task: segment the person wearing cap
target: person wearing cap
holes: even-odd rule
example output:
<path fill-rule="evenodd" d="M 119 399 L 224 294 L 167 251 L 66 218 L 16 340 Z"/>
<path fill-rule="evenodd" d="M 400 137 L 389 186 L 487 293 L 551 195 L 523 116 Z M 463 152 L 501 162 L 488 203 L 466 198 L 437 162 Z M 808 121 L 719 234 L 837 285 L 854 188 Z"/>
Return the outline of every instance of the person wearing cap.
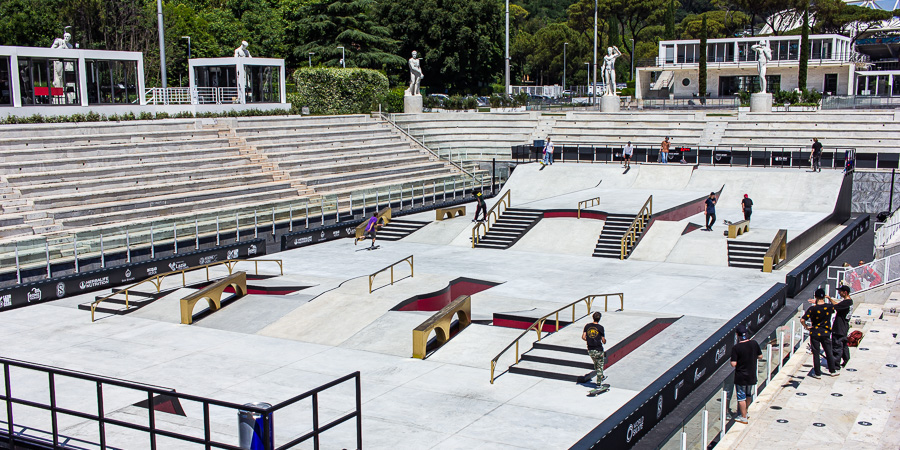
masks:
<path fill-rule="evenodd" d="M 706 209 L 705 208 L 706 220 L 706 231 L 712 231 L 712 227 L 716 220 L 716 215 L 715 206 L 717 202 L 716 193 L 712 191 L 709 196 L 705 201 Z"/>
<path fill-rule="evenodd" d="M 850 354 L 848 342 L 848 338 L 853 301 L 850 295 L 851 290 L 849 286 L 843 285 L 838 288 L 839 300 L 834 299 L 829 296 L 825 297 L 834 305 L 835 311 L 832 332 L 832 345 L 834 353 L 834 358 L 835 368 L 839 370 L 846 366 L 850 358 Z"/>
<path fill-rule="evenodd" d="M 820 288 L 815 291 L 815 296 L 808 301 L 813 304 L 802 317 L 801 321 L 805 329 L 809 331 L 810 342 L 813 358 L 814 373 L 811 377 L 817 379 L 822 376 L 821 369 L 821 350 L 824 350 L 828 369 L 832 377 L 839 374 L 835 368 L 831 336 L 831 316 L 835 310 L 834 305 L 826 300 L 825 290 Z"/>
<path fill-rule="evenodd" d="M 757 383 L 757 361 L 763 358 L 759 344 L 750 338 L 749 332 L 744 325 L 738 325 L 736 332 L 739 342 L 733 346 L 731 357 L 731 364 L 735 369 L 735 390 L 740 416 L 734 419 L 740 423 L 747 424 L 749 419 L 747 411 L 749 400 Z"/>
<path fill-rule="evenodd" d="M 661 147 L 659 157 L 659 162 L 663 164 L 667 164 L 669 148 L 670 148 L 670 139 L 667 135 L 664 140 L 661 144 Z"/>
<path fill-rule="evenodd" d="M 748 194 L 744 194 L 744 197 L 741 202 L 741 206 L 742 210 L 745 220 L 750 220 L 752 212 L 752 208 L 753 204 L 752 200 L 749 198 Z"/>

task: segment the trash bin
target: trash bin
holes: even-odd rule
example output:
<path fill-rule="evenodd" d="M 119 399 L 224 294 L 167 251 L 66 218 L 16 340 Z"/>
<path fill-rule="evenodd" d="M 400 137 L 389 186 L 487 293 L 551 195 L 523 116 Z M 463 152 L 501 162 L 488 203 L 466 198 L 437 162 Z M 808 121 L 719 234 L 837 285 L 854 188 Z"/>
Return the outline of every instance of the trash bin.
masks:
<path fill-rule="evenodd" d="M 268 433 L 270 446 L 265 446 L 264 419 L 263 414 L 251 411 L 239 410 L 238 413 L 239 437 L 239 448 L 249 450 L 264 450 L 267 448 L 274 448 L 274 434 L 273 417 L 269 415 L 269 428 Z M 269 408 L 273 405 L 266 403 L 249 403 L 244 405 L 259 408 Z"/>

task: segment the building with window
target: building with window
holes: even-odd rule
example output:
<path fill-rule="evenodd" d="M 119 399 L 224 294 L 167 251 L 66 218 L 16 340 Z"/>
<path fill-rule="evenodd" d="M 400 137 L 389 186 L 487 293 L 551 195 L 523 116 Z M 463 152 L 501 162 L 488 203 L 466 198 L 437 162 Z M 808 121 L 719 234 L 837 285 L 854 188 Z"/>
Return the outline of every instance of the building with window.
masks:
<path fill-rule="evenodd" d="M 764 38 L 749 37 L 709 39 L 707 45 L 707 98 L 732 97 L 741 91 L 755 92 L 759 90 L 759 82 L 756 52 L 751 48 L 762 40 L 768 41 L 772 56 L 767 66 L 768 92 L 798 89 L 798 77 L 800 46 L 800 36 L 769 36 Z M 690 98 L 699 96 L 699 63 L 700 57 L 699 40 L 660 41 L 658 57 L 646 67 L 638 67 L 636 73 L 636 98 Z M 810 54 L 807 88 L 834 95 L 853 95 L 856 66 L 868 58 L 851 49 L 851 39 L 842 35 L 810 35 Z"/>

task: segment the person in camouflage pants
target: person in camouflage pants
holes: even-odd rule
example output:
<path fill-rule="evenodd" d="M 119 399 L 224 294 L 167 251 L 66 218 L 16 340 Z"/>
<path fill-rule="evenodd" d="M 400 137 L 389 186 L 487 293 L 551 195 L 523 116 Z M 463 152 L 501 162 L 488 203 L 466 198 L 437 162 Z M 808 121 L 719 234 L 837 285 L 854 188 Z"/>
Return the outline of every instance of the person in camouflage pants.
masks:
<path fill-rule="evenodd" d="M 605 378 L 603 371 L 606 361 L 606 356 L 603 346 L 606 342 L 604 327 L 598 323 L 603 315 L 599 312 L 594 312 L 592 316 L 593 322 L 585 325 L 582 338 L 587 344 L 588 353 L 592 360 L 597 374 L 597 385 L 600 386 Z"/>

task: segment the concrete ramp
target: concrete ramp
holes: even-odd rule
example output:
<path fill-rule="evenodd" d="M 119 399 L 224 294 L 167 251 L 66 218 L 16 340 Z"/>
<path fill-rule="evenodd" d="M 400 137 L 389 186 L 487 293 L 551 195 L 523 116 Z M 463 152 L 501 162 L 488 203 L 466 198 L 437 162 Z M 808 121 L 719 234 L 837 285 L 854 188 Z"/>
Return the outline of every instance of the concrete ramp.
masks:
<path fill-rule="evenodd" d="M 541 170 L 541 164 L 524 164 L 517 166 L 512 175 L 505 185 L 503 191 L 511 190 L 512 203 L 514 207 L 534 201 L 596 187 L 603 180 L 614 176 L 621 177 L 623 169 L 619 166 L 588 164 L 559 163 Z M 493 203 L 489 201 L 489 206 Z"/>
<path fill-rule="evenodd" d="M 630 259 L 645 261 L 653 261 L 662 262 L 666 260 L 681 238 L 681 236 L 689 221 L 685 220 L 676 222 L 656 221 L 653 224 L 644 234 L 638 246 L 637 245 L 631 254 Z"/>
<path fill-rule="evenodd" d="M 605 222 L 601 220 L 569 218 L 550 218 L 543 219 L 514 245 L 509 250 L 513 250 L 546 253 L 577 255 L 591 257 Z"/>
<path fill-rule="evenodd" d="M 836 171 L 827 171 L 815 173 L 800 169 L 750 168 L 700 167 L 694 173 L 687 188 L 693 190 L 711 192 L 725 186 L 720 199 L 719 205 L 739 208 L 741 199 L 746 192 L 754 202 L 754 209 L 819 212 L 831 213 L 834 209 L 844 175 Z"/>
<path fill-rule="evenodd" d="M 673 164 L 660 165 L 648 164 L 637 166 L 639 168 L 638 173 L 634 182 L 630 187 L 634 189 L 663 190 L 682 190 L 686 189 L 691 179 L 695 167 L 691 165 Z"/>

